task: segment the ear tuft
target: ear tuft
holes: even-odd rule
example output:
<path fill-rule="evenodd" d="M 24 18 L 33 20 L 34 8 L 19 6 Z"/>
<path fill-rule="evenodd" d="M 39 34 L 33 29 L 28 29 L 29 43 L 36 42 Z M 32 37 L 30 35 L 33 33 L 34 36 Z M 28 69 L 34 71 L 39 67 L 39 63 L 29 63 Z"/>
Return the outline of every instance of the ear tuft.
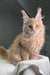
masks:
<path fill-rule="evenodd" d="M 41 14 L 42 10 L 40 7 L 37 9 L 37 12 L 40 12 Z"/>
<path fill-rule="evenodd" d="M 25 11 L 23 10 L 21 10 L 22 14 L 25 15 L 26 15 Z"/>
<path fill-rule="evenodd" d="M 44 19 L 45 17 L 46 16 L 42 16 L 41 19 Z"/>

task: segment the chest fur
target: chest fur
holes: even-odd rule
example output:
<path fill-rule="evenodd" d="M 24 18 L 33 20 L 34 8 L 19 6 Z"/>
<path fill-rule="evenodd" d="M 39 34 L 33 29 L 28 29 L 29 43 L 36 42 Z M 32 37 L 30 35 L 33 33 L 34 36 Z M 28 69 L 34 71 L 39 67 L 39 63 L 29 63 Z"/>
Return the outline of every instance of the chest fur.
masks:
<path fill-rule="evenodd" d="M 40 37 L 31 37 L 27 39 L 25 38 L 23 38 L 21 42 L 24 47 L 28 50 L 40 50 L 43 45 L 44 41 L 44 37 L 38 38 Z"/>

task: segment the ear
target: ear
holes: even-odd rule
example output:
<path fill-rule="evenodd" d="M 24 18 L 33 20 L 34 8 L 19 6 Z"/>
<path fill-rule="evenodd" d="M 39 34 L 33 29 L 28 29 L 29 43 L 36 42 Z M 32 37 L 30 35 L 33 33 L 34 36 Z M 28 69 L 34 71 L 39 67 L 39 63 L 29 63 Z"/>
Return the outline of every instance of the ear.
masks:
<path fill-rule="evenodd" d="M 35 17 L 41 24 L 42 22 L 42 18 L 40 17 L 42 17 L 41 13 L 42 9 L 40 8 L 38 8 L 36 17 Z"/>
<path fill-rule="evenodd" d="M 29 19 L 29 18 L 25 11 L 23 10 L 21 10 L 23 17 L 24 24 L 25 23 L 27 23 Z"/>

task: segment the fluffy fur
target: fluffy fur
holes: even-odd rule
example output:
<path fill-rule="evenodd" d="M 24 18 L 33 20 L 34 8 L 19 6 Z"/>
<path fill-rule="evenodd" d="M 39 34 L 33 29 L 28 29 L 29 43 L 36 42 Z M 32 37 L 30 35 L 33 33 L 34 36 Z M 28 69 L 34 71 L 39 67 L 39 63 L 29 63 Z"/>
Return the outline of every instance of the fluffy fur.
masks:
<path fill-rule="evenodd" d="M 23 9 L 22 12 L 21 10 L 23 17 L 23 29 L 22 33 L 18 35 L 9 49 L 8 54 L 8 59 L 11 63 L 15 65 L 19 62 L 25 60 L 32 60 L 37 59 L 40 51 L 44 43 L 45 39 L 44 35 L 45 37 L 45 28 L 42 21 L 41 16 L 41 8 L 38 8 L 37 13 L 35 17 L 36 18 L 30 18 Z M 2 47 L 2 49 L 3 49 L 3 48 Z M 1 53 L 0 52 L 0 54 L 1 54 Z M 3 54 L 3 56 L 4 56 L 4 55 Z"/>

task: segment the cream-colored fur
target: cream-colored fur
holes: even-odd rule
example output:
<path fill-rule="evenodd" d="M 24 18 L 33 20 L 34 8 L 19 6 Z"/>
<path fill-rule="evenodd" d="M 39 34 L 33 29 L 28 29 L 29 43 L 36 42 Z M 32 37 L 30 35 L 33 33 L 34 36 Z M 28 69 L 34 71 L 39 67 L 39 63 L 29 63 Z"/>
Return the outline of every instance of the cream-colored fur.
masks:
<path fill-rule="evenodd" d="M 21 11 L 23 15 L 23 32 L 17 36 L 13 43 L 9 49 L 8 55 L 8 59 L 11 63 L 15 65 L 19 62 L 25 60 L 32 60 L 37 59 L 40 51 L 44 43 L 45 39 L 45 28 L 42 21 L 41 16 L 41 8 L 38 8 L 37 15 L 36 14 L 35 18 L 32 18 L 28 17 L 28 16 L 24 10 Z M 1 53 L 0 52 L 0 54 L 1 54 Z"/>

